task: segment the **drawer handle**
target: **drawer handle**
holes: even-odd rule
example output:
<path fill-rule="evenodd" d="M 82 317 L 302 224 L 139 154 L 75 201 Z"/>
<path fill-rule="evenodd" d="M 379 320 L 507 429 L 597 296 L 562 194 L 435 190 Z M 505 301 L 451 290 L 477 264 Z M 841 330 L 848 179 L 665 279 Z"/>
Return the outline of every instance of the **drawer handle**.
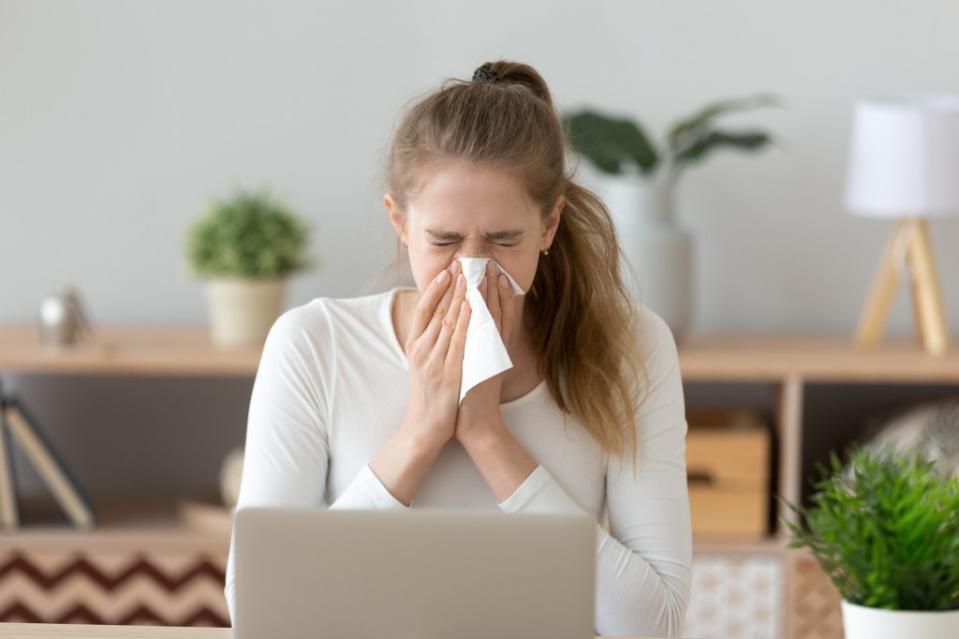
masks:
<path fill-rule="evenodd" d="M 714 484 L 714 479 L 711 473 L 704 471 L 698 471 L 695 470 L 687 472 L 687 479 L 689 484 L 712 485 Z"/>

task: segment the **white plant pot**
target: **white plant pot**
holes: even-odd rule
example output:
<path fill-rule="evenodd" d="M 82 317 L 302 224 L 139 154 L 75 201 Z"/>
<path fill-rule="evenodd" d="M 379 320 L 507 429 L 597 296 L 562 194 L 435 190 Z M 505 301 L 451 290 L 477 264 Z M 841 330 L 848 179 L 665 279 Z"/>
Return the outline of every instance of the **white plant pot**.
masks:
<path fill-rule="evenodd" d="M 945 611 L 900 611 L 866 607 L 843 600 L 841 604 L 844 634 L 845 639 L 954 639 L 959 636 L 959 610 Z"/>
<path fill-rule="evenodd" d="M 618 233 L 624 260 L 632 270 L 623 265 L 623 276 L 635 300 L 659 314 L 667 323 L 678 342 L 691 322 L 693 291 L 694 246 L 692 234 L 677 222 L 673 205 L 674 188 L 672 183 L 658 177 L 648 178 L 635 174 L 617 176 L 603 176 L 599 184 L 600 195 L 609 209 Z"/>
<path fill-rule="evenodd" d="M 210 278 L 206 284 L 212 342 L 219 347 L 258 347 L 262 345 L 272 325 L 282 312 L 286 290 L 286 280 L 282 278 Z"/>

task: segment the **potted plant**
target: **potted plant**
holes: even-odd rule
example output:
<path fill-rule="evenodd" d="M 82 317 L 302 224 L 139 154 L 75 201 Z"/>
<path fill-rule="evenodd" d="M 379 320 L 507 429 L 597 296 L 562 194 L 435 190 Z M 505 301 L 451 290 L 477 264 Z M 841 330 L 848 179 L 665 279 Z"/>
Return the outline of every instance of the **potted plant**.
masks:
<path fill-rule="evenodd" d="M 789 547 L 807 547 L 842 595 L 842 612 L 845 639 L 876 639 L 912 637 L 939 639 L 959 637 L 959 477 L 946 474 L 918 454 L 899 455 L 889 448 L 877 454 L 861 448 L 853 453 L 848 469 L 844 469 L 834 453 L 831 459 L 831 470 L 822 469 L 825 476 L 818 482 L 809 508 L 790 505 L 807 524 L 785 522 L 794 535 Z"/>
<path fill-rule="evenodd" d="M 693 255 L 692 235 L 675 220 L 674 205 L 676 185 L 681 174 L 689 167 L 702 162 L 714 149 L 727 148 L 754 152 L 770 143 L 770 135 L 760 130 L 728 130 L 717 128 L 714 121 L 722 114 L 777 103 L 778 99 L 769 93 L 749 97 L 717 101 L 674 123 L 669 129 L 665 144 L 655 142 L 636 119 L 605 114 L 593 109 L 583 109 L 563 114 L 561 118 L 571 146 L 599 172 L 597 190 L 609 209 L 618 233 L 624 259 L 639 279 L 630 283 L 637 298 L 661 315 L 679 340 L 689 323 L 691 312 Z"/>
<path fill-rule="evenodd" d="M 305 254 L 309 230 L 307 224 L 266 190 L 250 191 L 238 189 L 230 197 L 210 202 L 205 213 L 189 230 L 187 236 L 189 268 L 194 275 L 205 278 L 213 341 L 218 347 L 261 346 L 273 323 L 283 310 L 287 279 L 293 273 L 315 265 Z"/>

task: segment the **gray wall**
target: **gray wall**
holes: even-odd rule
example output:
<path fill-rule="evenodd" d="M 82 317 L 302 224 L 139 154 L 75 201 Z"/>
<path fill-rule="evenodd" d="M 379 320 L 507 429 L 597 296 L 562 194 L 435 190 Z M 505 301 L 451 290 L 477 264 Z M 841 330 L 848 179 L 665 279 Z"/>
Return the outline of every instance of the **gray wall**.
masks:
<path fill-rule="evenodd" d="M 0 272 L 4 273 L 0 321 L 32 321 L 41 298 L 59 281 L 79 285 L 96 322 L 204 322 L 205 304 L 200 285 L 189 277 L 183 264 L 183 235 L 207 199 L 238 185 L 268 184 L 314 223 L 313 250 L 326 266 L 293 279 L 288 306 L 319 296 L 351 296 L 383 289 L 375 277 L 393 256 L 392 234 L 381 205 L 381 166 L 400 107 L 449 76 L 467 77 L 482 61 L 502 57 L 528 61 L 545 75 L 561 108 L 591 104 L 637 115 L 655 132 L 711 99 L 768 90 L 783 95 L 787 107 L 731 116 L 727 123 L 768 127 L 779 137 L 778 146 L 756 157 L 723 152 L 686 175 L 679 197 L 680 217 L 698 237 L 696 331 L 852 333 L 890 225 L 844 213 L 841 195 L 851 105 L 858 96 L 921 91 L 959 92 L 954 60 L 959 59 L 959 4 L 945 0 L 773 3 L 766 0 L 585 2 L 542 0 L 522 2 L 171 2 L 0 0 Z M 122 483 L 182 490 L 210 483 L 228 446 L 242 441 L 248 382 L 222 395 L 191 383 L 84 379 L 82 395 L 68 389 L 70 381 L 8 376 L 43 412 L 45 426 L 59 442 L 80 476 L 98 490 Z M 99 440 L 72 439 L 75 433 L 110 435 L 114 417 L 147 434 L 169 427 L 168 405 L 179 405 L 178 426 L 194 434 L 195 453 L 173 479 L 149 464 L 126 467 L 81 449 Z M 931 223 L 952 331 L 959 334 L 959 221 Z M 912 330 L 905 289 L 892 312 L 890 333 Z"/>

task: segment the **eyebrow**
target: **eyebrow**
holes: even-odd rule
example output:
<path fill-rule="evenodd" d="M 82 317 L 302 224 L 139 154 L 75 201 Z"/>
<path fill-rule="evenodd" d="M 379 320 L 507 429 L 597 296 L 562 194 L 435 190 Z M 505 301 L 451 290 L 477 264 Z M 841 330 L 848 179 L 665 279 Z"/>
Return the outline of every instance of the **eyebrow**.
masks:
<path fill-rule="evenodd" d="M 494 240 L 509 240 L 522 236 L 525 230 L 519 229 L 513 230 L 501 230 L 493 231 L 487 234 L 487 238 Z M 434 229 L 426 229 L 426 233 L 438 240 L 457 240 L 462 239 L 462 235 L 456 232 Z"/>

